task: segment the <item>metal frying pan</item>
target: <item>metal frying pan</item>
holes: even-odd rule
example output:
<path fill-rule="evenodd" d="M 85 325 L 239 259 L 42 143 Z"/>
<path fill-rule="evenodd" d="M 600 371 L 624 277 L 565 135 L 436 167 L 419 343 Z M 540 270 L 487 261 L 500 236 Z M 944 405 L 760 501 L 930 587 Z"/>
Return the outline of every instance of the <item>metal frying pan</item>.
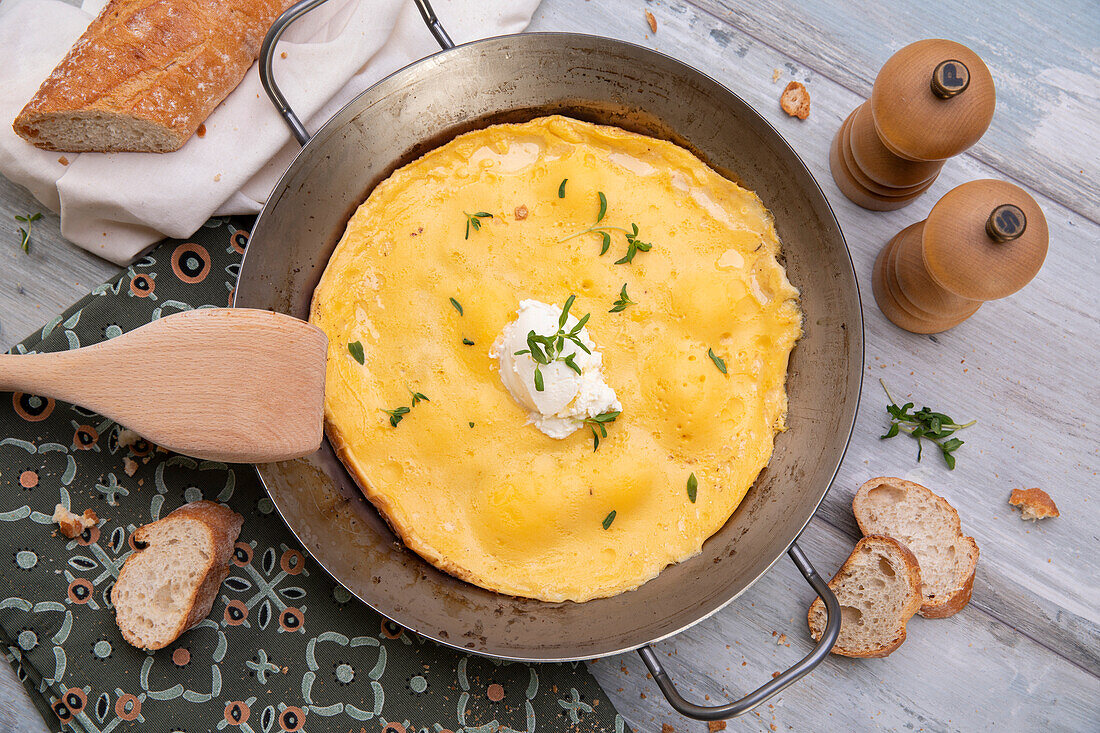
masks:
<path fill-rule="evenodd" d="M 537 662 L 589 659 L 637 648 L 673 708 L 686 715 L 709 720 L 742 714 L 812 670 L 826 655 L 838 636 L 840 617 L 836 599 L 794 542 L 828 490 L 846 448 L 855 419 L 863 362 L 863 324 L 854 270 L 840 229 L 816 181 L 780 135 L 744 101 L 715 81 L 670 57 L 623 42 L 578 34 L 525 34 L 493 38 L 454 47 L 425 0 L 415 0 L 443 51 L 400 70 L 355 98 L 311 138 L 270 77 L 273 48 L 286 25 L 324 0 L 305 0 L 284 13 L 267 35 L 260 60 L 265 88 L 304 148 L 269 196 L 253 230 L 235 295 L 235 306 L 270 309 L 307 319 L 311 294 L 350 216 L 376 184 L 398 168 L 461 133 L 495 123 L 558 113 L 668 139 L 685 147 L 758 194 L 774 214 L 790 280 L 801 289 L 806 332 L 792 354 L 788 376 L 790 429 L 777 437 L 774 456 L 734 515 L 704 546 L 700 555 L 669 568 L 635 591 L 584 603 L 550 603 L 499 595 L 442 573 L 403 546 L 364 497 L 327 444 L 307 458 L 257 467 L 260 477 L 286 522 L 321 565 L 354 595 L 390 619 L 442 644 L 493 657 Z M 731 602 L 786 552 L 827 605 L 829 621 L 821 642 L 807 658 L 739 701 L 710 708 L 687 703 L 677 692 L 649 645 L 690 627 Z"/>

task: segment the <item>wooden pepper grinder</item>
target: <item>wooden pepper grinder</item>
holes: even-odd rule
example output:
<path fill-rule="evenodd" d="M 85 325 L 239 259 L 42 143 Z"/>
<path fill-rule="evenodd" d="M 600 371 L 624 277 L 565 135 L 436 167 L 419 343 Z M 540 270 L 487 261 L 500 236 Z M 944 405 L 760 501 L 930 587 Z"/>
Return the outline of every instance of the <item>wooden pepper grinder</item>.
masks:
<path fill-rule="evenodd" d="M 839 188 L 853 202 L 867 209 L 883 211 L 903 208 L 931 186 L 946 160 L 971 147 L 986 131 L 994 114 L 995 92 L 992 76 L 983 61 L 966 46 L 944 39 L 928 39 L 909 44 L 886 61 L 875 81 L 870 100 L 853 111 L 838 131 L 830 150 L 830 169 Z"/>
<path fill-rule="evenodd" d="M 901 230 L 879 253 L 873 275 L 873 292 L 880 309 L 893 323 L 913 333 L 937 333 L 954 327 L 973 314 L 984 301 L 1007 297 L 1024 286 L 1038 273 L 1048 250 L 1048 227 L 1042 210 L 1029 194 L 1017 186 L 1002 181 L 989 179 L 967 182 L 949 191 L 932 209 L 927 219 Z"/>

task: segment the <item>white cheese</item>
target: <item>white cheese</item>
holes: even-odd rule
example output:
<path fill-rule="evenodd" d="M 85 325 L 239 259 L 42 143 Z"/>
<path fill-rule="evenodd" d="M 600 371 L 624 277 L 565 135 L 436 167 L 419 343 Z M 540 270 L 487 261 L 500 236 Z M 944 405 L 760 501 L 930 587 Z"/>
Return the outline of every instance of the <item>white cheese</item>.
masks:
<path fill-rule="evenodd" d="M 584 425 L 584 419 L 622 408 L 613 389 L 605 382 L 602 370 L 602 356 L 583 327 L 577 337 L 592 353 L 586 353 L 567 338 L 557 360 L 541 367 L 544 390 L 536 390 L 534 376 L 536 363 L 528 353 L 517 356 L 515 352 L 528 349 L 527 336 L 532 331 L 541 336 L 552 336 L 558 332 L 561 308 L 535 300 L 525 300 L 520 303 L 517 318 L 506 326 L 489 351 L 489 356 L 498 360 L 501 380 L 515 402 L 528 413 L 528 422 L 552 438 L 563 439 Z M 567 333 L 574 328 L 579 320 L 570 314 L 563 328 Z M 580 371 L 579 375 L 562 361 L 571 355 Z"/>

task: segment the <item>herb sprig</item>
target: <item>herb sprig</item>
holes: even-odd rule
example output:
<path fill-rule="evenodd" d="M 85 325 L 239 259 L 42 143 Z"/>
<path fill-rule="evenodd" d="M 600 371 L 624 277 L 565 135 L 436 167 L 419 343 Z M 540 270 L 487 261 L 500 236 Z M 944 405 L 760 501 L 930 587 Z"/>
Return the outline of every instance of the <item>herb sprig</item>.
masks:
<path fill-rule="evenodd" d="M 560 243 L 588 233 L 598 233 L 601 237 L 601 247 L 600 256 L 606 254 L 611 246 L 612 238 L 611 233 L 615 231 L 624 233 L 627 244 L 627 253 L 614 264 L 630 264 L 638 252 L 647 252 L 651 250 L 653 245 L 639 239 L 640 230 L 636 223 L 632 223 L 630 229 L 609 225 L 599 226 L 606 216 L 608 205 L 606 196 L 602 191 L 598 192 L 599 208 L 595 225 L 559 240 Z"/>
<path fill-rule="evenodd" d="M 40 220 L 43 216 L 41 212 L 37 212 L 33 214 L 23 215 L 15 215 L 15 220 L 26 224 L 26 228 L 20 227 L 19 229 L 21 236 L 21 240 L 20 245 L 24 252 L 29 254 L 31 233 L 33 222 Z"/>
<path fill-rule="evenodd" d="M 467 218 L 467 222 L 465 234 L 465 239 L 468 240 L 470 236 L 471 227 L 475 232 L 479 231 L 482 225 L 481 219 L 486 218 L 494 218 L 492 213 L 482 211 L 471 214 L 463 212 Z"/>
<path fill-rule="evenodd" d="M 406 406 L 401 406 L 391 410 L 382 409 L 382 411 L 390 416 L 389 421 L 392 427 L 396 428 L 403 418 L 406 415 L 410 412 L 410 408 Z"/>
<path fill-rule="evenodd" d="M 593 437 L 593 451 L 598 450 L 602 438 L 607 438 L 607 432 L 606 425 L 614 422 L 621 413 L 621 411 L 608 411 L 595 416 L 586 418 L 583 423 L 590 426 Z"/>
<path fill-rule="evenodd" d="M 396 428 L 403 418 L 411 412 L 411 407 L 407 406 L 400 406 L 391 410 L 381 409 L 381 411 L 389 415 L 389 421 L 392 427 Z M 411 397 L 411 405 L 414 406 L 421 402 L 430 402 L 429 398 L 422 393 L 409 389 Z"/>
<path fill-rule="evenodd" d="M 630 305 L 637 304 L 627 295 L 627 284 L 624 283 L 620 292 L 619 298 L 613 303 L 614 307 L 608 311 L 614 313 L 623 311 Z"/>
<path fill-rule="evenodd" d="M 569 316 L 569 312 L 575 300 L 575 295 L 570 295 L 563 307 L 558 323 L 558 330 L 555 334 L 546 336 L 540 335 L 533 330 L 529 331 L 527 338 L 528 348 L 513 353 L 517 356 L 527 354 L 535 361 L 534 382 L 536 391 L 544 392 L 544 381 L 541 367 L 550 365 L 555 361 L 561 361 L 576 373 L 581 375 L 581 368 L 574 362 L 575 354 L 572 353 L 564 357 L 560 356 L 566 341 L 570 341 L 586 353 L 592 353 L 578 335 L 588 321 L 591 314 L 585 314 L 567 333 L 564 329 Z"/>
<path fill-rule="evenodd" d="M 891 403 L 885 408 L 891 417 L 891 424 L 888 432 L 879 438 L 884 439 L 893 438 L 901 432 L 906 433 L 918 441 L 917 461 L 921 460 L 923 446 L 922 441 L 927 439 L 939 448 L 948 468 L 954 470 L 956 463 L 954 452 L 965 443 L 956 437 L 950 437 L 957 431 L 975 424 L 976 419 L 961 425 L 945 414 L 933 411 L 925 406 L 913 413 L 914 403 L 908 402 L 899 407 L 890 393 L 883 380 L 879 379 L 881 385 Z"/>

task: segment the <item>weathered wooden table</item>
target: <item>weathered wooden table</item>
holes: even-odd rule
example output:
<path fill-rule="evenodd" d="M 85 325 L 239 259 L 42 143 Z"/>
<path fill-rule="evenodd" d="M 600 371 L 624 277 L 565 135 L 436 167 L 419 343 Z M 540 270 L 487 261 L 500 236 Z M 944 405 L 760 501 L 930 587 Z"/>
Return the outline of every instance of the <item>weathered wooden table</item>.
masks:
<path fill-rule="evenodd" d="M 851 446 L 832 491 L 802 537 L 802 544 L 823 575 L 836 571 L 859 535 L 849 504 L 857 485 L 875 475 L 898 475 L 925 483 L 951 500 L 982 550 L 972 602 L 962 613 L 945 620 L 913 619 L 906 644 L 887 659 L 856 660 L 833 657 L 806 679 L 730 728 L 767 730 L 1100 730 L 1100 576 L 1097 487 L 1100 465 L 1095 414 L 1100 398 L 1100 320 L 1100 224 L 1099 5 L 1092 0 L 1057 0 L 1051 3 L 922 0 L 910 3 L 758 0 L 635 3 L 628 0 L 543 0 L 531 29 L 598 33 L 654 47 L 712 75 L 755 106 L 803 157 L 835 208 L 857 267 L 866 322 L 867 356 L 863 401 Z M 975 48 L 993 71 L 1000 99 L 991 129 L 969 153 L 949 162 L 930 191 L 910 207 L 894 213 L 865 212 L 840 195 L 828 172 L 827 146 L 844 117 L 868 96 L 875 73 L 889 55 L 914 39 L 948 37 Z M 961 326 L 935 337 L 913 335 L 895 328 L 879 312 L 870 291 L 871 267 L 879 247 L 901 228 L 925 217 L 937 199 L 957 184 L 977 178 L 1004 178 L 1030 189 L 1046 213 L 1052 238 L 1047 262 L 1034 282 L 1009 299 L 989 303 Z M 809 649 L 804 615 L 812 593 L 787 559 L 716 616 L 657 647 L 677 681 L 696 699 L 714 701 L 751 689 Z M 0 346 L 12 345 L 116 269 L 62 241 L 53 214 L 36 224 L 32 254 L 21 252 L 12 215 L 41 210 L 25 191 L 0 178 L 0 302 Z M 935 454 L 916 464 L 912 440 L 879 441 L 886 422 L 880 377 L 909 399 L 979 423 L 966 431 L 955 471 L 948 471 Z M 672 714 L 635 654 L 593 662 L 591 668 L 635 731 L 660 731 L 662 722 L 686 732 L 706 727 Z M 0 730 L 45 730 L 7 665 L 0 665 Z M 1042 486 L 1056 499 L 1063 516 L 1037 525 L 1023 523 L 1005 502 L 1012 488 Z M 812 113 L 804 123 L 782 114 L 777 97 L 791 78 L 805 83 L 813 98 Z M 658 19 L 656 34 L 646 25 L 645 8 Z"/>

